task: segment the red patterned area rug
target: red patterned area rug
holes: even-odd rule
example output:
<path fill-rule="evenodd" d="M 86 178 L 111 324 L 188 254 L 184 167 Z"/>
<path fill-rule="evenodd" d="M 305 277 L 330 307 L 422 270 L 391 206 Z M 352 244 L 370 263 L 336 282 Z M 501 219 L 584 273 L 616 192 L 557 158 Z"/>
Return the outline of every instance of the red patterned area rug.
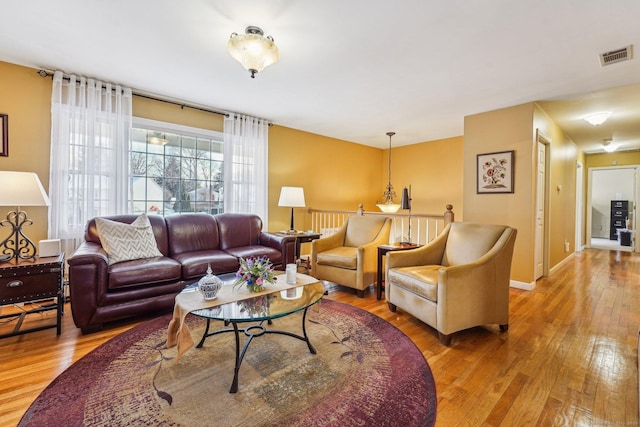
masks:
<path fill-rule="evenodd" d="M 140 325 L 102 345 L 74 364 L 53 381 L 33 403 L 20 422 L 20 426 L 133 426 L 138 425 L 189 426 L 431 426 L 435 424 L 437 402 L 434 381 L 429 367 L 421 353 L 409 338 L 389 323 L 359 308 L 329 300 L 325 300 L 308 310 L 307 331 L 318 354 L 312 355 L 303 341 L 274 334 L 253 338 L 240 369 L 238 393 L 228 393 L 233 376 L 235 349 L 233 333 L 225 333 L 208 338 L 202 349 L 190 349 L 177 363 L 175 348 L 165 349 L 166 330 L 171 315 L 166 315 Z M 301 312 L 275 321 L 273 328 L 301 333 Z M 201 336 L 205 321 L 189 314 L 187 321 L 195 338 Z"/>

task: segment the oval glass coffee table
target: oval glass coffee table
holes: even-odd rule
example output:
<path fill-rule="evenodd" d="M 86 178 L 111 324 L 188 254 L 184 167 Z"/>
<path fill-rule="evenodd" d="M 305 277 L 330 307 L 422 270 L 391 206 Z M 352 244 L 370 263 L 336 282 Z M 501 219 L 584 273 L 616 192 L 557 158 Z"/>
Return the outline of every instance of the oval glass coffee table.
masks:
<path fill-rule="evenodd" d="M 322 299 L 325 292 L 322 282 L 315 282 L 309 284 L 283 290 L 275 290 L 269 293 L 238 301 L 231 302 L 210 308 L 195 310 L 191 314 L 207 319 L 206 327 L 202 337 L 196 348 L 201 348 L 208 337 L 228 332 L 234 332 L 236 346 L 234 376 L 229 393 L 236 393 L 238 389 L 238 377 L 240 367 L 246 352 L 253 338 L 268 334 L 278 334 L 292 337 L 304 341 L 312 354 L 316 354 L 316 350 L 311 343 L 306 331 L 306 320 L 307 310 Z M 302 336 L 291 332 L 266 328 L 275 319 L 287 316 L 303 310 L 302 321 Z M 223 321 L 226 328 L 210 332 L 211 321 Z M 241 350 L 240 337 L 241 332 L 245 334 L 247 338 Z M 238 325 L 252 323 L 244 327 Z M 198 285 L 196 283 L 185 290 Z"/>

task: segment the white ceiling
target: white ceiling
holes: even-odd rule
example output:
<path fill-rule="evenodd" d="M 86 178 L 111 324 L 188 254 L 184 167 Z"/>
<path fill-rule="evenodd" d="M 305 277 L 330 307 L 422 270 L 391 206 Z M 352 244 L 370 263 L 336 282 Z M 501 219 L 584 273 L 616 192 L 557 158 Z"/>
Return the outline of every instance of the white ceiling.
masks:
<path fill-rule="evenodd" d="M 598 54 L 631 45 L 640 46 L 640 1 L 636 0 L 331 0 L 53 0 L 4 0 L 0 9 L 0 60 L 38 68 L 57 69 L 125 85 L 137 90 L 198 105 L 262 117 L 280 125 L 363 144 L 384 148 L 388 145 L 387 131 L 396 131 L 392 145 L 397 146 L 462 135 L 464 116 L 533 101 L 549 101 L 542 104 L 567 133 L 586 151 L 597 149 L 602 139 L 610 137 L 627 148 L 640 148 L 640 58 L 601 68 Z M 232 32 L 242 33 L 247 25 L 257 25 L 274 38 L 281 51 L 281 60 L 253 78 L 226 52 L 226 42 Z M 614 112 L 609 122 L 617 128 L 588 128 L 580 118 L 593 108 L 607 108 Z M 633 131 L 621 131 L 624 120 L 634 123 Z M 635 86 L 603 94 L 602 90 L 628 85 Z"/>

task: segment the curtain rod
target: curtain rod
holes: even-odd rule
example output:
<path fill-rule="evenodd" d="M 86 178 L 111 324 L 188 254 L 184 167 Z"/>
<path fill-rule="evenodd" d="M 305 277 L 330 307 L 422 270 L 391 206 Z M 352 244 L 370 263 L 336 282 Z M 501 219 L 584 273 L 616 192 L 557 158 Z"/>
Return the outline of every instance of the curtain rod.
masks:
<path fill-rule="evenodd" d="M 187 108 L 228 117 L 230 113 L 210 109 L 176 101 L 167 99 L 160 98 L 156 96 L 151 95 L 142 93 L 132 89 L 132 95 L 138 97 L 160 102 L 166 103 L 178 106 L 182 109 Z M 37 71 L 38 75 L 44 78 L 49 77 L 53 78 L 54 72 L 47 70 L 41 69 Z M 63 79 L 69 81 L 70 79 L 68 75 L 63 75 Z"/>

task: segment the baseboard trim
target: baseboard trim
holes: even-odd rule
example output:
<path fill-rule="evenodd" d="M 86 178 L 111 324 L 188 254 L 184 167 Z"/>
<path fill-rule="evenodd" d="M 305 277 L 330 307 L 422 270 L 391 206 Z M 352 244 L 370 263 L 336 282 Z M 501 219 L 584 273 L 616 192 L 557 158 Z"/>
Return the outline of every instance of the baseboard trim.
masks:
<path fill-rule="evenodd" d="M 510 287 L 530 291 L 534 289 L 535 287 L 535 281 L 530 283 L 512 280 L 510 280 Z"/>

